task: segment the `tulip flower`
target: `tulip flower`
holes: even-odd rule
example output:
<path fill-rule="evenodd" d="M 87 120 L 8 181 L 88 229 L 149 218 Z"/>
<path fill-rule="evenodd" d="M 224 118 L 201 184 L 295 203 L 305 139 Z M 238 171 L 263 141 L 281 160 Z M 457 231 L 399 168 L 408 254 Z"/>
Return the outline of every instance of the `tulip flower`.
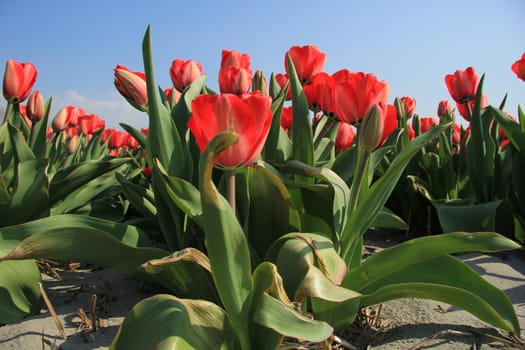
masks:
<path fill-rule="evenodd" d="M 174 87 L 180 92 L 183 92 L 185 88 L 191 84 L 194 80 L 203 75 L 203 70 L 202 65 L 198 63 L 193 60 L 189 60 L 175 59 L 172 63 L 169 73 Z"/>
<path fill-rule="evenodd" d="M 382 102 L 385 104 L 388 98 L 389 88 L 388 84 L 384 81 L 378 80 L 374 74 L 360 72 L 350 74 L 348 79 L 340 82 L 336 83 L 335 88 L 336 118 L 343 122 L 352 124 L 357 122 L 364 118 L 373 106 Z"/>
<path fill-rule="evenodd" d="M 403 116 L 406 116 L 407 119 L 412 117 L 415 112 L 416 108 L 416 100 L 411 97 L 407 96 L 404 96 L 399 99 L 401 108 L 402 108 L 402 112 L 401 110 Z"/>
<path fill-rule="evenodd" d="M 86 112 L 81 108 L 73 106 L 66 106 L 61 109 L 55 116 L 52 122 L 52 125 L 55 130 L 63 130 L 68 126 L 72 127 L 77 126 L 78 122 L 78 117 L 86 114 Z"/>
<path fill-rule="evenodd" d="M 91 135 L 97 131 L 105 127 L 105 121 L 94 114 L 78 116 L 78 125 L 81 132 L 84 136 Z"/>
<path fill-rule="evenodd" d="M 11 103 L 19 103 L 25 100 L 29 95 L 35 83 L 38 74 L 34 65 L 31 62 L 21 63 L 11 59 L 7 61 L 4 75 L 3 86 L 3 94 L 7 101 Z"/>
<path fill-rule="evenodd" d="M 469 67 L 465 70 L 457 70 L 455 73 L 446 75 L 445 80 L 447 88 L 452 98 L 458 103 L 466 103 L 474 99 L 475 97 L 479 81 L 478 77 L 473 67 Z"/>
<path fill-rule="evenodd" d="M 45 110 L 45 103 L 43 97 L 39 91 L 34 91 L 29 97 L 26 107 L 26 111 L 27 115 L 31 120 L 35 122 L 40 120 L 44 116 Z"/>
<path fill-rule="evenodd" d="M 139 110 L 144 111 L 148 111 L 148 100 L 145 74 L 140 72 L 133 72 L 123 65 L 117 65 L 114 71 L 114 83 L 116 88 L 127 101 L 134 107 Z"/>
<path fill-rule="evenodd" d="M 315 75 L 312 79 L 311 83 L 303 87 L 303 90 L 306 96 L 309 106 L 312 111 L 317 112 L 322 110 L 327 116 L 335 116 L 334 92 L 335 84 L 333 78 L 326 73 L 322 72 Z"/>
<path fill-rule="evenodd" d="M 282 108 L 280 123 L 281 127 L 286 131 L 287 131 L 291 128 L 292 124 L 293 113 L 292 106 L 288 106 Z"/>
<path fill-rule="evenodd" d="M 249 166 L 256 161 L 263 147 L 270 128 L 272 118 L 271 105 L 271 97 L 263 95 L 258 91 L 240 96 L 232 94 L 200 95 L 192 101 L 192 115 L 188 123 L 188 127 L 194 136 L 201 151 L 204 151 L 208 143 L 220 132 L 229 130 L 236 133 L 239 138 L 238 142 L 220 153 L 215 160 L 215 165 L 226 169 L 230 169 L 242 166 Z"/>
<path fill-rule="evenodd" d="M 443 100 L 439 102 L 437 111 L 437 115 L 441 118 L 445 117 L 447 113 L 451 115 L 453 114 L 453 108 L 451 103 L 447 100 Z"/>
<path fill-rule="evenodd" d="M 423 117 L 419 119 L 420 125 L 421 133 L 424 133 L 429 130 L 434 126 L 439 124 L 439 122 L 436 118 L 430 117 Z"/>
<path fill-rule="evenodd" d="M 244 54 L 234 50 L 222 50 L 221 64 L 220 67 L 222 69 L 229 67 L 233 67 L 240 68 L 250 69 L 250 57 L 248 54 Z"/>
<path fill-rule="evenodd" d="M 289 81 L 289 79 L 288 75 L 280 73 L 279 73 L 275 75 L 275 79 L 282 90 L 284 88 Z M 287 102 L 291 100 L 291 90 L 292 89 L 288 88 L 286 98 Z"/>
<path fill-rule="evenodd" d="M 166 88 L 164 91 L 165 97 L 166 95 L 167 101 L 171 104 L 173 101 L 173 106 L 178 103 L 182 95 L 182 93 L 176 89 L 174 88 Z M 173 100 L 172 102 L 172 98 L 173 96 Z"/>
<path fill-rule="evenodd" d="M 358 144 L 366 150 L 370 152 L 383 144 L 388 137 L 397 126 L 397 112 L 395 106 L 382 102 L 372 106 L 367 115 L 363 120 L 359 130 Z"/>
<path fill-rule="evenodd" d="M 127 145 L 128 139 L 128 135 L 126 132 L 113 129 L 109 140 L 109 147 L 115 149 L 119 149 Z"/>
<path fill-rule="evenodd" d="M 518 78 L 524 81 L 525 81 L 525 52 L 524 52 L 521 57 L 521 59 L 516 61 L 511 67 L 512 71 L 516 74 Z"/>
<path fill-rule="evenodd" d="M 249 92 L 252 84 L 252 72 L 250 69 L 234 67 L 232 65 L 231 67 L 221 68 L 218 75 L 219 89 L 222 94 L 229 93 L 239 95 Z"/>
<path fill-rule="evenodd" d="M 311 45 L 305 46 L 293 46 L 285 55 L 285 65 L 286 73 L 289 75 L 287 60 L 288 55 L 293 63 L 299 79 L 303 85 L 309 84 L 314 76 L 322 71 L 326 61 L 326 54 L 320 51 L 318 47 Z"/>
<path fill-rule="evenodd" d="M 335 147 L 337 152 L 341 152 L 349 148 L 353 144 L 355 137 L 356 133 L 354 127 L 349 124 L 340 122 L 338 128 L 335 140 Z"/>
<path fill-rule="evenodd" d="M 473 99 L 466 103 L 456 103 L 456 105 L 457 109 L 460 114 L 465 120 L 470 121 L 471 117 L 471 113 L 474 107 L 474 104 L 475 100 Z M 482 96 L 480 106 L 482 109 L 488 106 L 488 99 L 485 93 L 482 93 Z"/>

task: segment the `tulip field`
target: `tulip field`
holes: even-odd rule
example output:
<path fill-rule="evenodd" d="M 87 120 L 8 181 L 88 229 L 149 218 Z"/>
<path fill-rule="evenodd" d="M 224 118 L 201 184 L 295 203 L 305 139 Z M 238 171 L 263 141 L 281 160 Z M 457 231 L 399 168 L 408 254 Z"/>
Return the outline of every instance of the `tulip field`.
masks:
<path fill-rule="evenodd" d="M 314 46 L 295 46 L 283 54 L 283 71 L 269 74 L 251 67 L 249 54 L 223 49 L 218 79 L 219 92 L 208 87 L 202 66 L 193 60 L 175 59 L 168 71 L 173 85 L 165 89 L 156 85 L 149 27 L 142 42 L 143 70 L 135 71 L 114 62 L 114 84 L 119 93 L 149 121 L 145 130 L 121 122 L 122 130 L 106 128 L 104 119 L 78 106 L 60 106 L 55 116 L 50 115 L 52 99 L 44 100 L 45 92 L 32 91 L 39 72 L 33 64 L 7 60 L 3 81 L 3 94 L 8 104 L 0 128 L 0 324 L 9 324 L 39 313 L 44 306 L 39 260 L 86 262 L 158 286 L 162 292 L 141 301 L 129 310 L 109 349 L 284 349 L 291 340 L 296 344 L 325 344 L 353 324 L 364 308 L 399 298 L 426 298 L 457 306 L 519 341 L 520 327 L 515 310 L 507 295 L 453 255 L 465 252 L 492 253 L 523 249 L 525 226 L 525 114 L 519 105 L 517 115 L 508 114 L 505 98 L 497 105 L 488 104 L 483 89 L 484 76 L 468 66 L 443 77 L 451 100 L 436 101 L 437 117 L 419 117 L 415 98 L 389 96 L 389 84 L 372 73 L 350 71 L 324 72 L 326 54 Z M 364 258 L 364 237 L 371 229 L 404 232 L 409 239 Z M 525 85 L 525 54 L 509 67 Z"/>

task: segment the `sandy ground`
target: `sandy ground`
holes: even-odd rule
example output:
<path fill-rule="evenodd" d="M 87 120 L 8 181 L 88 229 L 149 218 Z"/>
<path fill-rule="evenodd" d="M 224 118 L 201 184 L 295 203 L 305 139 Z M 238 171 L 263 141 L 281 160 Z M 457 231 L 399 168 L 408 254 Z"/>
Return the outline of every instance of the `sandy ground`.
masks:
<path fill-rule="evenodd" d="M 154 291 L 145 292 L 137 281 L 123 277 L 103 269 L 93 271 L 61 272 L 61 280 L 46 278 L 44 285 L 59 318 L 65 327 L 66 339 L 62 339 L 59 332 L 47 310 L 43 310 L 41 314 L 30 317 L 18 323 L 0 327 L 0 349 L 57 349 L 68 350 L 107 349 L 127 312 L 138 301 L 151 295 Z M 502 337 L 506 336 L 471 315 L 452 306 L 437 302 L 425 300 L 404 299 L 387 302 L 383 305 L 380 312 L 380 320 L 383 327 L 364 333 L 358 343 L 369 343 L 368 349 L 477 349 L 502 348 L 503 342 L 479 334 L 487 334 L 493 337 Z M 504 291 L 510 298 L 515 306 L 523 333 L 525 333 L 525 253 L 523 252 L 494 256 L 479 254 L 462 255 L 461 258 L 492 283 Z M 95 318 L 103 320 L 96 332 L 91 331 L 79 315 L 81 308 L 90 320 L 89 307 L 91 296 L 97 295 Z"/>

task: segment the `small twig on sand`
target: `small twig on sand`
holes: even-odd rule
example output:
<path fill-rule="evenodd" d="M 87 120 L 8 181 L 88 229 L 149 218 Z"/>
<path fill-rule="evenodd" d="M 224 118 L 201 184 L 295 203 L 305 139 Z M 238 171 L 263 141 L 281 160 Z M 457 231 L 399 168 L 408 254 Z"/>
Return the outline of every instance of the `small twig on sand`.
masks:
<path fill-rule="evenodd" d="M 62 338 L 62 339 L 66 339 L 65 329 L 64 328 L 60 320 L 57 316 L 55 311 L 42 285 L 39 281 L 38 286 L 44 301 L 55 323 L 55 324 L 59 331 Z"/>

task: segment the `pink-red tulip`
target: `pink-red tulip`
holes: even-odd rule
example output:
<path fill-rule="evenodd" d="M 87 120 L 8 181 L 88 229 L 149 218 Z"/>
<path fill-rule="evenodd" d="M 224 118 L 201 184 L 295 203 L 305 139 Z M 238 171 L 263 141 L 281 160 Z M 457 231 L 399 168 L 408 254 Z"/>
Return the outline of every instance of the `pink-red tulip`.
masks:
<path fill-rule="evenodd" d="M 11 59 L 7 61 L 4 75 L 3 86 L 3 94 L 7 101 L 14 103 L 19 103 L 25 100 L 29 95 L 35 83 L 38 74 L 34 65 L 31 62 L 21 63 Z"/>
<path fill-rule="evenodd" d="M 367 74 L 361 72 L 350 74 L 347 80 L 336 83 L 335 88 L 336 118 L 343 122 L 352 124 L 357 122 L 365 117 L 373 106 L 382 103 L 386 103 L 388 98 L 389 88 L 388 84 L 384 81 L 378 80 L 376 76 L 371 73 Z"/>
<path fill-rule="evenodd" d="M 250 57 L 248 54 L 244 54 L 234 50 L 222 50 L 221 64 L 220 67 L 221 69 L 229 67 L 233 67 L 240 68 L 250 69 Z"/>
<path fill-rule="evenodd" d="M 444 118 L 447 114 L 452 115 L 453 113 L 453 107 L 449 100 L 443 100 L 441 101 L 440 101 L 438 105 L 437 114 L 439 117 L 440 118 Z"/>
<path fill-rule="evenodd" d="M 249 92 L 252 84 L 252 71 L 249 69 L 230 66 L 231 67 L 221 68 L 219 71 L 218 79 L 219 85 L 219 89 L 221 93 L 228 93 L 240 95 Z"/>
<path fill-rule="evenodd" d="M 203 70 L 202 65 L 193 60 L 189 60 L 175 59 L 172 63 L 169 73 L 174 87 L 180 92 L 183 92 L 185 88 L 191 84 L 196 79 L 203 75 Z"/>
<path fill-rule="evenodd" d="M 285 55 L 285 66 L 286 72 L 289 77 L 288 62 L 288 56 L 292 61 L 298 77 L 303 85 L 309 84 L 314 76 L 322 71 L 326 61 L 326 54 L 320 51 L 318 47 L 311 45 L 305 46 L 293 46 Z"/>
<path fill-rule="evenodd" d="M 45 103 L 43 97 L 39 91 L 34 91 L 29 97 L 26 107 L 27 116 L 33 121 L 37 121 L 41 120 L 44 115 L 45 111 Z"/>
<path fill-rule="evenodd" d="M 358 143 L 360 146 L 369 151 L 372 151 L 383 144 L 397 126 L 397 112 L 395 106 L 380 102 L 380 103 L 373 105 L 366 116 L 363 120 L 359 130 Z"/>
<path fill-rule="evenodd" d="M 430 117 L 423 117 L 419 119 L 420 125 L 421 133 L 424 133 L 430 129 L 434 126 L 439 124 L 439 122 L 436 118 Z"/>
<path fill-rule="evenodd" d="M 141 72 L 133 72 L 123 65 L 117 65 L 114 71 L 114 83 L 116 88 L 127 101 L 133 106 L 139 110 L 144 111 L 148 111 L 148 98 L 145 74 Z"/>
<path fill-rule="evenodd" d="M 164 93 L 168 102 L 171 104 L 173 102 L 173 105 L 173 106 L 178 103 L 182 95 L 182 93 L 176 89 L 174 88 L 166 88 L 164 91 Z M 173 101 L 172 100 L 172 95 L 173 97 Z"/>
<path fill-rule="evenodd" d="M 521 59 L 517 60 L 511 67 L 512 71 L 516 74 L 518 78 L 524 81 L 525 81 L 525 52 L 524 52 L 521 57 Z"/>
<path fill-rule="evenodd" d="M 456 105 L 457 109 L 460 114 L 465 120 L 470 121 L 471 117 L 471 113 L 473 110 L 475 102 L 475 100 L 473 99 L 466 103 L 456 103 Z M 481 103 L 480 106 L 482 109 L 488 106 L 488 99 L 485 93 L 482 93 Z"/>
<path fill-rule="evenodd" d="M 400 105 L 402 109 L 403 115 L 407 117 L 407 118 L 411 118 L 414 114 L 416 109 L 416 100 L 411 97 L 407 96 L 404 96 L 399 99 Z"/>
<path fill-rule="evenodd" d="M 55 116 L 53 120 L 52 125 L 55 130 L 63 130 L 68 127 L 73 127 L 78 125 L 78 117 L 86 114 L 86 112 L 81 108 L 73 106 L 66 106 L 61 109 Z"/>
<path fill-rule="evenodd" d="M 80 128 L 80 132 L 85 136 L 90 135 L 101 129 L 105 128 L 105 121 L 99 117 L 95 114 L 91 114 L 78 117 L 78 127 Z"/>
<path fill-rule="evenodd" d="M 275 79 L 282 90 L 284 88 L 289 81 L 289 79 L 288 75 L 280 73 L 279 73 L 275 75 Z M 288 85 L 287 95 L 286 96 L 286 100 L 289 101 L 291 100 L 291 89 Z"/>
<path fill-rule="evenodd" d="M 447 88 L 452 98 L 458 103 L 466 103 L 474 99 L 475 97 L 479 81 L 478 77 L 473 67 L 469 67 L 464 70 L 457 70 L 455 73 L 446 75 L 445 80 Z"/>
<path fill-rule="evenodd" d="M 342 152 L 352 146 L 355 138 L 356 132 L 353 126 L 349 124 L 341 122 L 338 127 L 335 140 L 335 147 L 338 152 Z"/>
<path fill-rule="evenodd" d="M 293 114 L 292 106 L 288 106 L 282 108 L 280 123 L 281 127 L 286 131 L 287 131 L 291 128 L 292 124 Z"/>
<path fill-rule="evenodd" d="M 263 95 L 259 92 L 241 95 L 232 94 L 200 95 L 192 101 L 192 116 L 188 122 L 188 126 L 194 136 L 201 151 L 204 151 L 209 142 L 220 132 L 228 130 L 236 133 L 239 138 L 238 142 L 229 147 L 218 155 L 214 165 L 225 168 L 233 168 L 241 166 L 249 166 L 256 161 L 263 147 L 270 128 L 272 117 L 270 97 Z"/>

